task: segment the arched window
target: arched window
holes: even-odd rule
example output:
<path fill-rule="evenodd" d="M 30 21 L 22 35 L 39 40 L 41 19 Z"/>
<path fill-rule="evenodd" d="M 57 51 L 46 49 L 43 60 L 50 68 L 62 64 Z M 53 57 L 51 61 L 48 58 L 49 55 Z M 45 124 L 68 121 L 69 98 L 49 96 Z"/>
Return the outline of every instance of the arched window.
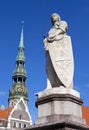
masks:
<path fill-rule="evenodd" d="M 24 124 L 23 128 L 27 128 L 27 126 L 28 125 Z"/>
<path fill-rule="evenodd" d="M 14 122 L 13 127 L 17 128 L 16 127 L 16 122 Z"/>
<path fill-rule="evenodd" d="M 19 123 L 19 128 L 21 128 L 21 123 Z"/>

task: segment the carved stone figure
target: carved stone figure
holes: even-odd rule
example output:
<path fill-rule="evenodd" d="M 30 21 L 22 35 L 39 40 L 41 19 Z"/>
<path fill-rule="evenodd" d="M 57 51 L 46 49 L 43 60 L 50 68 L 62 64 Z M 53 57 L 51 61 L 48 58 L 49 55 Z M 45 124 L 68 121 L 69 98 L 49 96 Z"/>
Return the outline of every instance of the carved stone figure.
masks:
<path fill-rule="evenodd" d="M 52 13 L 51 19 L 53 27 L 51 28 L 48 34 L 48 36 L 47 40 L 50 42 L 54 41 L 55 40 L 59 40 L 63 38 L 66 33 L 67 29 L 67 23 L 65 21 L 61 21 L 61 19 L 59 15 L 55 13 L 53 15 Z"/>
<path fill-rule="evenodd" d="M 53 13 L 51 17 L 52 27 L 49 31 L 48 33 L 48 37 L 44 39 L 44 43 L 46 54 L 46 64 L 47 80 L 47 89 L 50 88 L 63 86 L 68 88 L 72 88 L 73 84 L 73 78 L 74 68 L 73 57 L 73 53 L 71 44 L 71 40 L 70 36 L 66 35 L 66 34 L 68 27 L 67 23 L 64 21 L 62 21 L 59 15 L 55 13 Z"/>

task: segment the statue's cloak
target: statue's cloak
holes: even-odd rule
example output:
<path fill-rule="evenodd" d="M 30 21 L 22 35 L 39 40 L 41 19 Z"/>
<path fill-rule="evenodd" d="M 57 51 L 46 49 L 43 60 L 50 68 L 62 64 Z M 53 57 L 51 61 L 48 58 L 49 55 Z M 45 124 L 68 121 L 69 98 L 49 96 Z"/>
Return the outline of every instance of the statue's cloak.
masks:
<path fill-rule="evenodd" d="M 48 49 L 52 64 L 55 71 L 57 75 L 60 80 L 65 86 L 66 87 L 70 87 L 73 82 L 74 65 L 73 56 L 72 46 L 71 42 L 71 38 L 68 36 L 63 36 L 65 37 L 60 40 L 56 41 L 55 41 L 48 43 Z"/>

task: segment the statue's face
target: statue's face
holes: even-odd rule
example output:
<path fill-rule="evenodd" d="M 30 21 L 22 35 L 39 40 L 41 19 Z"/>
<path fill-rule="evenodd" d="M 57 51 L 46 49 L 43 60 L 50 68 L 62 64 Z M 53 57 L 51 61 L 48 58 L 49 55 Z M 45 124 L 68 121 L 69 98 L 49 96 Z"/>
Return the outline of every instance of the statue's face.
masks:
<path fill-rule="evenodd" d="M 52 23 L 54 23 L 61 20 L 60 19 L 60 18 L 58 14 L 54 13 L 53 15 L 52 13 L 51 19 Z"/>

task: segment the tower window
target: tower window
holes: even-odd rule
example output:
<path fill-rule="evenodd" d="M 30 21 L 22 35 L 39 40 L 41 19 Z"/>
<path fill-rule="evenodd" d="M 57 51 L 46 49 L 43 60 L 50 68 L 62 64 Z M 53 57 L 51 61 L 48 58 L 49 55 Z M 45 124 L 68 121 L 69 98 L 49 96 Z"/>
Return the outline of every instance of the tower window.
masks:
<path fill-rule="evenodd" d="M 23 83 L 25 83 L 25 79 L 23 79 Z"/>
<path fill-rule="evenodd" d="M 22 78 L 20 76 L 18 79 L 18 82 L 22 82 Z"/>
<path fill-rule="evenodd" d="M 14 82 L 16 83 L 17 82 L 17 78 L 14 78 Z"/>
<path fill-rule="evenodd" d="M 20 65 L 22 65 L 22 62 L 20 62 Z"/>
<path fill-rule="evenodd" d="M 17 67 L 19 65 L 18 61 L 17 63 Z"/>

